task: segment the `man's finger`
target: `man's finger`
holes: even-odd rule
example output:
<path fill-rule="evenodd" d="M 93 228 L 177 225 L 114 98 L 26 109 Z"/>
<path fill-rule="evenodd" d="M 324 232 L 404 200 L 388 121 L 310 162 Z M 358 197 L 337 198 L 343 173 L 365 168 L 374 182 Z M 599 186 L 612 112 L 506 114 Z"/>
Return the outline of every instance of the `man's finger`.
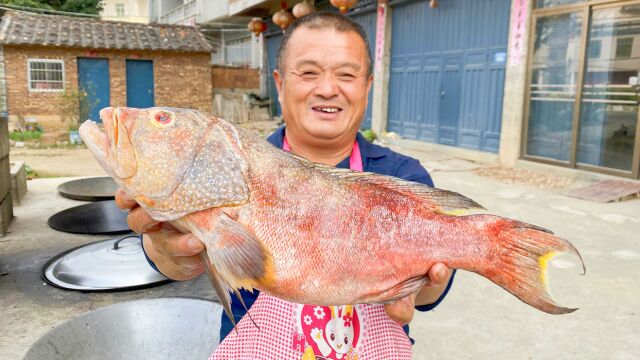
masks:
<path fill-rule="evenodd" d="M 161 273 L 171 279 L 176 280 L 189 280 L 199 275 L 205 271 L 204 266 L 199 256 L 183 257 L 185 260 L 174 260 L 172 257 L 161 254 L 157 252 L 149 235 L 145 235 L 143 238 L 144 248 L 147 255 L 154 263 Z"/>
<path fill-rule="evenodd" d="M 132 209 L 127 217 L 127 222 L 131 230 L 138 233 L 143 233 L 147 232 L 158 224 L 159 222 L 151 218 L 147 212 L 143 208 L 137 207 Z"/>
<path fill-rule="evenodd" d="M 178 256 L 170 257 L 169 260 L 175 264 L 181 267 L 188 268 L 187 271 L 203 266 L 202 258 L 198 255 L 194 255 L 192 256 Z"/>
<path fill-rule="evenodd" d="M 398 322 L 402 324 L 408 324 L 412 320 L 414 315 L 415 301 L 416 294 L 414 293 L 406 297 L 384 305 L 385 311 L 389 317 L 393 320 Z"/>
<path fill-rule="evenodd" d="M 440 285 L 444 284 L 447 280 L 450 272 L 449 268 L 445 265 L 441 263 L 437 263 L 430 268 L 428 272 L 429 281 L 429 285 Z"/>
<path fill-rule="evenodd" d="M 184 234 L 162 228 L 149 236 L 152 242 L 154 249 L 161 254 L 173 257 L 190 256 L 195 255 L 204 250 L 204 245 L 192 234 Z"/>
<path fill-rule="evenodd" d="M 118 188 L 115 194 L 115 202 L 118 207 L 123 210 L 129 210 L 134 208 L 138 206 L 137 202 L 126 194 L 123 188 L 119 187 L 121 188 Z"/>
<path fill-rule="evenodd" d="M 166 276 L 171 279 L 181 281 L 190 280 L 203 273 L 205 270 L 204 264 L 200 263 L 201 264 L 193 267 L 181 266 L 171 265 L 173 266 L 163 266 L 166 264 L 157 265 L 159 270 Z"/>

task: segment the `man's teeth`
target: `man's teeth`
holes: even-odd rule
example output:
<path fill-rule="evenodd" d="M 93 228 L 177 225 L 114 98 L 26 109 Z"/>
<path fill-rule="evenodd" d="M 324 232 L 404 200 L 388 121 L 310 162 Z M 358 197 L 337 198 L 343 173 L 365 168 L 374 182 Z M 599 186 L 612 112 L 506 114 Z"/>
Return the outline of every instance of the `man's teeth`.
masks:
<path fill-rule="evenodd" d="M 336 108 L 326 108 L 323 107 L 319 108 L 319 110 L 325 112 L 334 113 L 340 111 Z"/>

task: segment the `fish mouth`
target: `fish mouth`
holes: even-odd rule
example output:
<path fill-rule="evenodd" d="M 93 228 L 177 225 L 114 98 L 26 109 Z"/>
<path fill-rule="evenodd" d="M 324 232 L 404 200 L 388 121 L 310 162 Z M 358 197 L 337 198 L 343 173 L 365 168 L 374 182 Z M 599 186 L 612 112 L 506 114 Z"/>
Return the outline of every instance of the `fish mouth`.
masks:
<path fill-rule="evenodd" d="M 132 177 L 136 174 L 137 168 L 137 164 L 132 144 L 129 138 L 127 129 L 123 120 L 122 114 L 122 110 L 119 108 L 106 107 L 100 111 L 100 115 L 103 125 L 103 129 L 93 121 L 85 121 L 81 126 L 79 130 L 80 135 L 94 156 L 109 175 L 116 179 L 127 179 Z"/>
<path fill-rule="evenodd" d="M 88 120 L 83 122 L 79 128 L 79 134 L 83 141 L 100 165 L 107 173 L 107 174 L 115 179 L 118 179 L 111 166 L 109 165 L 107 157 L 108 145 L 107 147 L 108 140 L 107 136 L 96 122 Z"/>
<path fill-rule="evenodd" d="M 107 149 L 106 153 L 108 161 L 116 175 L 122 179 L 132 178 L 136 173 L 137 169 L 137 163 L 132 143 L 129 137 L 129 132 L 125 123 L 132 123 L 132 117 L 135 117 L 137 109 L 107 107 L 100 110 L 100 116 L 104 125 L 107 139 Z"/>

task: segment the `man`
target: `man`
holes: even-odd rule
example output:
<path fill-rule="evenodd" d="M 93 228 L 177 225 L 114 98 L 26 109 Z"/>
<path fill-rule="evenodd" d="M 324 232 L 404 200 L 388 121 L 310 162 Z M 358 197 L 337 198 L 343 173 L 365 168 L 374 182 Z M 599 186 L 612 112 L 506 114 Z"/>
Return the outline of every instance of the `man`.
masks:
<path fill-rule="evenodd" d="M 432 180 L 424 168 L 415 160 L 367 142 L 358 133 L 367 105 L 367 98 L 373 81 L 371 58 L 365 33 L 359 25 L 343 16 L 329 13 L 315 13 L 298 20 L 284 34 L 278 56 L 277 69 L 273 73 L 286 126 L 278 130 L 267 139 L 275 146 L 290 151 L 311 161 L 328 165 L 395 176 L 433 186 Z M 132 209 L 128 218 L 131 229 L 145 234 L 143 241 L 145 252 L 160 272 L 175 280 L 187 280 L 202 274 L 204 267 L 198 255 L 205 247 L 193 234 L 178 234 L 169 224 L 160 224 L 149 217 L 134 201 L 119 190 L 115 199 L 121 208 Z M 443 264 L 435 264 L 426 275 L 430 282 L 419 291 L 403 299 L 384 305 L 384 310 L 390 318 L 402 324 L 408 324 L 413 317 L 414 308 L 425 311 L 433 308 L 440 302 L 448 290 L 453 273 Z M 343 353 L 331 347 L 328 337 L 325 343 L 317 342 L 315 350 L 341 358 Z M 234 315 L 238 321 L 246 313 L 234 297 L 232 304 Z M 223 314 L 221 340 L 231 331 L 231 321 Z M 243 298 L 249 307 L 253 304 L 258 295 L 242 291 Z M 347 309 L 349 317 L 355 312 L 351 307 Z"/>

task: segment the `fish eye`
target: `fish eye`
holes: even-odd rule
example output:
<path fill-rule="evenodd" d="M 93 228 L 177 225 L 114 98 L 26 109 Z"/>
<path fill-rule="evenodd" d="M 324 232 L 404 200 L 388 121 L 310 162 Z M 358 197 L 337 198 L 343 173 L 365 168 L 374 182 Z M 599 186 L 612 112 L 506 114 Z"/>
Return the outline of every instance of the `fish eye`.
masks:
<path fill-rule="evenodd" d="M 157 111 L 153 116 L 154 123 L 158 125 L 165 126 L 172 124 L 173 118 L 172 114 L 166 111 Z"/>

